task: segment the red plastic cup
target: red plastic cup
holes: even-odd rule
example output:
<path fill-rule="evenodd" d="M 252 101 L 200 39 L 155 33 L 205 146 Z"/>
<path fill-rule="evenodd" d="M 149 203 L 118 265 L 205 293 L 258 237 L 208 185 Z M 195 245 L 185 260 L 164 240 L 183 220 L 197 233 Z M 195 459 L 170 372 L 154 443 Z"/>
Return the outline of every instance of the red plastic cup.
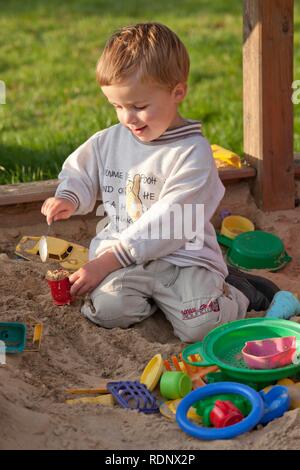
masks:
<path fill-rule="evenodd" d="M 241 421 L 244 417 L 240 410 L 232 403 L 228 400 L 223 401 L 221 400 L 217 400 L 210 414 L 210 420 L 212 425 L 216 428 L 221 428 L 233 425 Z"/>
<path fill-rule="evenodd" d="M 60 280 L 51 280 L 47 279 L 48 284 L 50 287 L 53 300 L 56 305 L 70 305 L 72 301 L 72 299 L 70 293 L 70 289 L 71 285 L 68 277 L 66 277 Z"/>

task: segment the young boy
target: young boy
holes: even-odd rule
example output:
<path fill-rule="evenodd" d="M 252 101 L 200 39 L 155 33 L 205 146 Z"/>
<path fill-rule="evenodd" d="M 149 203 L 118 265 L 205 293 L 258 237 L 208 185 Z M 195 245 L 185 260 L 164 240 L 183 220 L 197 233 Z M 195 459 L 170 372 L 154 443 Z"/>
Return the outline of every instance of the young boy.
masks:
<path fill-rule="evenodd" d="M 72 296 L 90 293 L 90 301 L 83 304 L 82 313 L 95 323 L 106 328 L 120 327 L 125 328 L 148 317 L 159 307 L 173 326 L 174 332 L 182 341 L 189 342 L 200 340 L 212 329 L 220 324 L 245 317 L 250 301 L 241 290 L 225 282 L 228 272 L 210 220 L 224 194 L 224 188 L 219 178 L 208 141 L 202 136 L 200 122 L 183 119 L 177 108 L 186 96 L 189 67 L 189 58 L 185 47 L 178 37 L 166 26 L 154 22 L 122 28 L 109 39 L 97 65 L 97 79 L 103 93 L 116 110 L 120 123 L 96 133 L 67 158 L 59 175 L 60 183 L 55 196 L 44 201 L 42 211 L 50 225 L 53 220 L 66 219 L 75 214 L 85 214 L 92 211 L 100 194 L 110 222 L 93 239 L 90 246 L 90 262 L 70 276 Z"/>

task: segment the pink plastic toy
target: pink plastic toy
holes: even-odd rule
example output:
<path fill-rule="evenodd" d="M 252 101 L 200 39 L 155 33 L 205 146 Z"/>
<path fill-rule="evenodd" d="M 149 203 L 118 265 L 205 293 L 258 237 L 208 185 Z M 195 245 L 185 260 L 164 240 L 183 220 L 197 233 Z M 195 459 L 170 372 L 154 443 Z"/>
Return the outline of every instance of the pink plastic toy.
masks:
<path fill-rule="evenodd" d="M 250 368 L 257 369 L 271 369 L 283 367 L 291 363 L 292 363 L 296 350 L 296 336 L 289 336 L 291 337 L 273 338 L 246 342 L 246 343 L 242 351 L 243 359 Z"/>

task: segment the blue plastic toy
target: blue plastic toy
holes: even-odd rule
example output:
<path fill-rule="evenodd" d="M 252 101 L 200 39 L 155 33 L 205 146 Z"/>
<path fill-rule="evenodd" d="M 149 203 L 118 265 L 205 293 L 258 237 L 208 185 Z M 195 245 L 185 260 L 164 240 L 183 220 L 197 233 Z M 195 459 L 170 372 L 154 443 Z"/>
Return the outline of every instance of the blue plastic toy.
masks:
<path fill-rule="evenodd" d="M 259 423 L 260 424 L 266 424 L 271 421 L 282 416 L 289 408 L 290 404 L 290 398 L 288 392 L 288 388 L 284 386 L 277 385 L 273 387 L 266 393 L 262 390 L 259 393 L 263 399 L 264 405 L 264 413 Z"/>
<path fill-rule="evenodd" d="M 154 396 L 149 391 L 145 385 L 137 381 L 121 381 L 117 382 L 109 382 L 107 385 L 107 389 L 115 398 L 121 407 L 129 409 L 137 409 L 142 412 L 147 414 L 159 412 L 159 407 Z"/>
<path fill-rule="evenodd" d="M 16 322 L 0 322 L 0 341 L 3 341 L 5 344 L 5 349 L 6 353 L 19 353 L 23 351 L 25 347 L 26 339 L 26 328 L 25 324 Z"/>
<path fill-rule="evenodd" d="M 288 319 L 293 316 L 300 314 L 300 302 L 297 298 L 292 292 L 286 291 L 280 291 L 275 294 L 271 304 L 266 313 L 266 317 L 279 318 Z"/>
<path fill-rule="evenodd" d="M 195 390 L 182 399 L 177 409 L 176 416 L 177 423 L 182 430 L 193 437 L 200 439 L 206 440 L 229 439 L 251 430 L 259 423 L 264 413 L 264 404 L 261 395 L 246 385 L 230 382 L 218 382 L 220 383 L 210 384 Z M 188 420 L 187 415 L 188 409 L 197 401 L 217 394 L 228 393 L 238 394 L 248 399 L 252 406 L 252 409 L 248 416 L 238 423 L 224 428 L 206 428 L 197 425 Z"/>

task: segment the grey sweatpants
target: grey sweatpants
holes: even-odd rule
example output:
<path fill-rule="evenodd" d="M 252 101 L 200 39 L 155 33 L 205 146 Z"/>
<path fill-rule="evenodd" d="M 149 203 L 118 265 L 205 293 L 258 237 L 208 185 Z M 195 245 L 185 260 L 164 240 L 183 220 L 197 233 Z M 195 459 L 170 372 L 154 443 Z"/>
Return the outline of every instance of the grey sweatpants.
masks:
<path fill-rule="evenodd" d="M 81 310 L 84 315 L 92 321 L 105 328 L 112 328 L 117 327 L 126 328 L 145 319 L 154 313 L 156 309 L 160 308 L 172 325 L 175 333 L 183 342 L 194 342 L 202 339 L 211 330 L 221 324 L 245 317 L 249 302 L 245 295 L 236 288 L 225 283 L 221 276 L 202 267 L 179 267 L 162 260 L 156 260 L 140 265 L 134 265 L 118 270 L 107 276 L 104 280 L 90 295 L 90 300 L 85 302 Z"/>

